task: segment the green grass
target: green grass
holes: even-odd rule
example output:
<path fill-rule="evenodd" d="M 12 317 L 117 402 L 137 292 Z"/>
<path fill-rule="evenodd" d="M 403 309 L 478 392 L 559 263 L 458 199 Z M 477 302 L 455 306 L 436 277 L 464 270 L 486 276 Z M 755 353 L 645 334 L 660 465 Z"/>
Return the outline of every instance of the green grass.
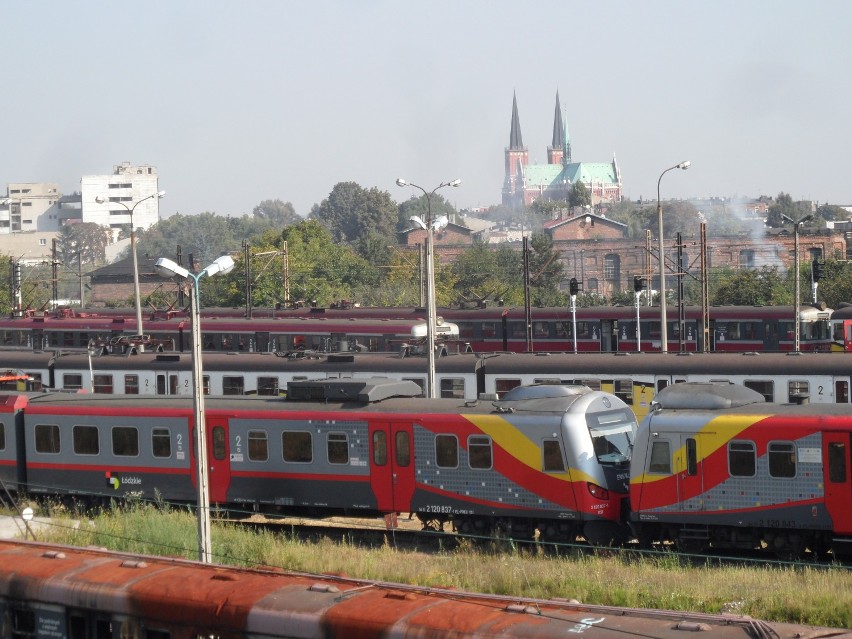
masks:
<path fill-rule="evenodd" d="M 762 567 L 718 566 L 712 563 L 699 566 L 683 564 L 676 556 L 639 556 L 616 553 L 551 555 L 540 551 L 501 548 L 499 552 L 452 544 L 440 552 L 402 552 L 388 545 L 374 549 L 359 548 L 355 544 L 326 541 L 310 543 L 286 534 L 247 530 L 238 526 L 214 521 L 212 536 L 214 561 L 225 564 L 274 566 L 299 571 L 340 574 L 360 578 L 538 598 L 569 597 L 590 604 L 682 610 L 713 613 L 730 612 L 766 620 L 842 628 L 852 628 L 852 573 L 848 569 L 768 564 Z M 72 526 L 72 519 L 59 518 L 47 533 L 39 533 L 40 540 L 73 545 L 94 545 L 122 551 L 197 559 L 197 521 L 188 510 L 166 509 L 140 504 L 121 510 L 114 510 Z"/>

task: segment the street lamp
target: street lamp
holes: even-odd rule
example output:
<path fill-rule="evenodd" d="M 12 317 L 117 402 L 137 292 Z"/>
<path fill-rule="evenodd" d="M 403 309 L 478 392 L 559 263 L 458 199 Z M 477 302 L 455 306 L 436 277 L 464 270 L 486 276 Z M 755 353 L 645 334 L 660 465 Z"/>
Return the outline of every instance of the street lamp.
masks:
<path fill-rule="evenodd" d="M 140 337 L 141 341 L 139 345 L 139 350 L 144 351 L 144 345 L 140 291 L 139 274 L 136 246 L 136 238 L 133 220 L 133 214 L 136 207 L 143 202 L 156 197 L 159 199 L 165 197 L 166 191 L 160 191 L 139 200 L 130 208 L 123 202 L 115 199 L 115 203 L 119 204 L 127 210 L 130 216 L 130 235 L 134 282 L 135 305 L 136 313 L 137 333 Z M 109 200 L 102 196 L 96 196 L 95 201 L 101 205 Z"/>
<path fill-rule="evenodd" d="M 229 273 L 234 267 L 234 261 L 230 256 L 226 255 L 219 258 L 196 275 L 168 258 L 159 258 L 154 266 L 161 277 L 179 277 L 192 287 L 190 311 L 192 328 L 192 356 L 193 368 L 192 372 L 194 409 L 196 461 L 198 500 L 197 506 L 199 560 L 209 564 L 212 560 L 210 522 L 209 478 L 207 453 L 206 426 L 204 408 L 202 350 L 199 302 L 199 281 L 201 277 Z"/>
<path fill-rule="evenodd" d="M 425 195 L 427 204 L 427 215 L 425 221 L 417 216 L 411 216 L 410 221 L 420 228 L 426 230 L 426 261 L 427 283 L 426 287 L 427 307 L 427 359 L 428 365 L 426 397 L 434 398 L 438 397 L 435 386 L 435 333 L 437 318 L 435 291 L 433 249 L 433 231 L 442 228 L 449 222 L 446 216 L 441 216 L 435 220 L 432 219 L 431 202 L 431 197 L 438 190 L 445 187 L 459 187 L 461 179 L 441 183 L 430 192 L 416 184 L 408 182 L 402 178 L 398 178 L 395 183 L 401 187 L 409 186 L 419 189 Z"/>
<path fill-rule="evenodd" d="M 813 215 L 809 214 L 803 217 L 798 220 L 794 220 L 787 215 L 781 214 L 781 217 L 793 223 L 794 231 L 794 313 L 794 352 L 800 352 L 800 276 L 799 272 L 800 268 L 799 255 L 799 233 L 800 225 L 813 219 Z"/>
<path fill-rule="evenodd" d="M 658 243 L 660 299 L 660 322 L 661 352 L 668 352 L 666 295 L 665 272 L 664 238 L 663 227 L 663 214 L 660 197 L 660 185 L 663 175 L 672 170 L 677 169 L 687 170 L 692 162 L 684 161 L 663 171 L 658 180 L 657 194 L 658 234 Z"/>

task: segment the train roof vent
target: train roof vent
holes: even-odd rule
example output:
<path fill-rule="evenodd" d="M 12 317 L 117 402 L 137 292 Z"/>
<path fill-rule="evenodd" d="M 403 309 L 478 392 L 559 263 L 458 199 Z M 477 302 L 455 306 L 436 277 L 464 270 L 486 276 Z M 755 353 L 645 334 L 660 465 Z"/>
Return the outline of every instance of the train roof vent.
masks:
<path fill-rule="evenodd" d="M 158 354 L 156 357 L 156 361 L 161 362 L 175 362 L 180 361 L 180 354 Z"/>
<path fill-rule="evenodd" d="M 327 357 L 327 363 L 353 363 L 355 360 L 354 354 L 349 353 L 347 354 L 341 354 L 329 354 Z"/>
<path fill-rule="evenodd" d="M 665 409 L 683 409 L 706 410 L 730 408 L 765 402 L 764 396 L 755 390 L 739 385 L 728 382 L 685 382 L 671 385 L 658 392 L 653 403 L 658 407 Z"/>
<path fill-rule="evenodd" d="M 395 397 L 421 397 L 423 391 L 415 382 L 374 377 L 372 378 L 354 378 L 289 381 L 287 387 L 287 401 L 346 402 L 346 401 L 372 403 Z"/>

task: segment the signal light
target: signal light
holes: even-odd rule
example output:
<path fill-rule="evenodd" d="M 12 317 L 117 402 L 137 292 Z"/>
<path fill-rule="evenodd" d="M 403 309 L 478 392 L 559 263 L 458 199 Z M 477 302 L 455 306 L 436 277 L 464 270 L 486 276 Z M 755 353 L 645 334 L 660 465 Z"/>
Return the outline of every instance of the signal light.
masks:
<path fill-rule="evenodd" d="M 570 295 L 574 296 L 579 293 L 579 283 L 576 278 L 570 278 L 569 285 Z"/>
<path fill-rule="evenodd" d="M 817 282 L 824 276 L 825 272 L 825 262 L 821 262 L 815 258 L 812 262 L 812 273 L 813 281 Z"/>
<path fill-rule="evenodd" d="M 647 279 L 637 275 L 634 278 L 633 289 L 634 287 L 634 292 L 639 293 L 647 288 Z"/>

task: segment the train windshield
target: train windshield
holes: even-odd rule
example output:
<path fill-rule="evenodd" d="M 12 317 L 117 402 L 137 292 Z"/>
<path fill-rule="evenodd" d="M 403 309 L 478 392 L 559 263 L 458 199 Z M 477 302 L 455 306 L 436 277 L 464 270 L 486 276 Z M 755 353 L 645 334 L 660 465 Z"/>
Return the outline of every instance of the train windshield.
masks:
<path fill-rule="evenodd" d="M 629 410 L 618 410 L 591 414 L 587 415 L 587 421 L 595 453 L 600 463 L 613 463 L 618 464 L 630 461 L 637 428 L 635 418 Z"/>

